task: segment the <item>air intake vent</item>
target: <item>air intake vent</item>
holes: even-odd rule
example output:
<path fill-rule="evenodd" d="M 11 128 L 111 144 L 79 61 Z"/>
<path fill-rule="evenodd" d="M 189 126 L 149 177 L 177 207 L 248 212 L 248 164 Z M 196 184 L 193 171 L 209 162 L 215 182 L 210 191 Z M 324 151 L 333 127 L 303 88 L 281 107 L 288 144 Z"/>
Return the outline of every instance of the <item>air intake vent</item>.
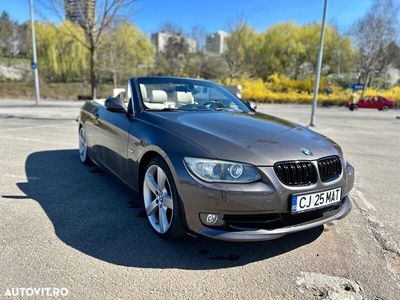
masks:
<path fill-rule="evenodd" d="M 321 181 L 325 182 L 333 180 L 339 177 L 342 171 L 342 167 L 341 162 L 339 157 L 335 156 L 331 157 L 329 157 L 318 160 L 318 165 Z"/>
<path fill-rule="evenodd" d="M 283 162 L 275 164 L 274 169 L 280 181 L 286 185 L 293 186 L 304 186 L 313 184 L 317 181 L 317 177 L 316 170 L 314 166 L 311 162 Z"/>

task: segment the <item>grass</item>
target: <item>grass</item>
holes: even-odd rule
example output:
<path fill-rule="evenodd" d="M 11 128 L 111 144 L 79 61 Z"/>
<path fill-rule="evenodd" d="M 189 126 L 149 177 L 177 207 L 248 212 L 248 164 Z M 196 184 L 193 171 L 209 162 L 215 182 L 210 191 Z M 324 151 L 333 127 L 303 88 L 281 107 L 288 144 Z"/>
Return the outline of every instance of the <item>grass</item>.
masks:
<path fill-rule="evenodd" d="M 19 57 L 0 57 L 0 63 L 4 64 L 4 65 L 21 67 L 22 66 L 29 68 L 31 63 L 30 59 L 29 58 Z"/>
<path fill-rule="evenodd" d="M 90 96 L 90 86 L 84 86 L 80 83 L 48 83 L 41 81 L 40 84 L 40 94 L 43 99 L 77 100 L 79 95 Z M 7 82 L 0 82 L 0 98 L 9 99 L 30 99 L 34 98 L 34 82 L 15 82 L 9 81 Z M 109 96 L 112 92 L 113 86 L 110 84 L 102 84 L 100 86 L 99 97 L 104 97 Z"/>

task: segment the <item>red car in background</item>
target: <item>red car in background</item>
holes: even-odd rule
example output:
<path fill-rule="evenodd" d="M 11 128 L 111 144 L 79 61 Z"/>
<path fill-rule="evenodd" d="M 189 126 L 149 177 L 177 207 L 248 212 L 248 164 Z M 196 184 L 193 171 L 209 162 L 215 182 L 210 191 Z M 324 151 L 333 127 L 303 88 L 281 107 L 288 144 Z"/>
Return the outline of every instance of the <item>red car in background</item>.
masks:
<path fill-rule="evenodd" d="M 359 100 L 357 104 L 356 103 L 356 108 L 372 108 L 385 111 L 391 108 L 394 108 L 396 104 L 394 100 L 389 99 L 382 96 L 373 96 L 369 97 L 365 97 Z"/>

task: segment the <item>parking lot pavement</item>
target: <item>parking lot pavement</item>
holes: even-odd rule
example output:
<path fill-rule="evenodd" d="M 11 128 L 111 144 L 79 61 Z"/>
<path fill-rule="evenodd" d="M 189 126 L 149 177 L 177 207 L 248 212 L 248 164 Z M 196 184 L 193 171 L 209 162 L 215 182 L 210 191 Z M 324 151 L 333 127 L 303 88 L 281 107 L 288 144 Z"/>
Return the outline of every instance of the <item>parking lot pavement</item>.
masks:
<path fill-rule="evenodd" d="M 35 105 L 35 101 L 31 100 L 16 100 L 0 99 L 0 118 L 8 118 L 31 119 L 35 119 L 46 120 L 50 119 L 61 120 L 65 120 L 76 119 L 77 115 L 78 115 L 80 106 L 85 102 L 81 101 L 42 100 L 39 106 Z"/>
<path fill-rule="evenodd" d="M 320 108 L 318 112 L 315 130 L 327 135 L 342 145 L 347 159 L 356 167 L 356 185 L 352 195 L 355 208 L 347 218 L 310 231 L 295 234 L 273 241 L 258 243 L 226 243 L 188 237 L 179 241 L 165 241 L 153 234 L 141 211 L 132 204 L 134 196 L 119 183 L 93 166 L 87 167 L 79 162 L 77 150 L 77 123 L 72 120 L 51 120 L 0 118 L 0 257 L 0 296 L 5 295 L 10 288 L 43 288 L 50 287 L 67 288 L 69 297 L 74 299 L 139 298 L 183 298 L 344 299 L 400 299 L 399 219 L 396 215 L 400 210 L 399 194 L 400 120 L 395 119 L 395 112 L 362 111 L 351 113 L 342 108 Z M 258 109 L 305 125 L 309 116 L 309 108 L 304 106 L 263 105 Z"/>

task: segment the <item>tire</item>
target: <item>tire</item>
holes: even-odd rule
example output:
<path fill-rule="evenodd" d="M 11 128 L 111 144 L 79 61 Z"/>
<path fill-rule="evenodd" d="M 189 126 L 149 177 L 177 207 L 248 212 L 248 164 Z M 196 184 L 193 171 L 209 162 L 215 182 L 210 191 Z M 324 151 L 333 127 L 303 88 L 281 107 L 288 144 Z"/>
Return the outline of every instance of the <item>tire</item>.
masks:
<path fill-rule="evenodd" d="M 85 131 L 83 126 L 82 125 L 79 129 L 79 157 L 81 162 L 86 165 L 90 165 L 92 162 L 89 157 L 88 154 L 87 144 Z"/>
<path fill-rule="evenodd" d="M 389 107 L 385 105 L 386 106 L 383 106 L 382 110 L 384 111 L 388 111 L 389 109 Z"/>
<path fill-rule="evenodd" d="M 168 239 L 178 239 L 184 237 L 186 233 L 183 221 L 183 216 L 180 201 L 172 175 L 165 161 L 161 158 L 155 158 L 149 162 L 145 169 L 142 182 L 142 193 L 141 191 L 145 211 L 149 222 L 152 228 L 160 237 Z"/>

